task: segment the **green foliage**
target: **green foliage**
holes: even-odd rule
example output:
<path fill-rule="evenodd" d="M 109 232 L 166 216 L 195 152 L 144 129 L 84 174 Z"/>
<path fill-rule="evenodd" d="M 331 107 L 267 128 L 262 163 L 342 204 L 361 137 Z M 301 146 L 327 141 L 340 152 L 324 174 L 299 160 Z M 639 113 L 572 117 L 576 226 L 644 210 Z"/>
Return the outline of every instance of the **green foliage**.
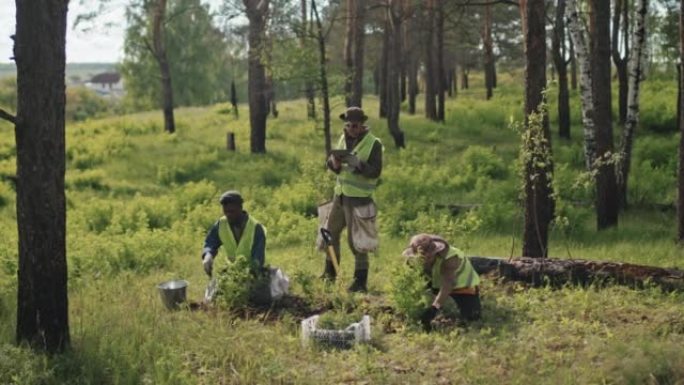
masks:
<path fill-rule="evenodd" d="M 422 270 L 421 264 L 419 260 L 415 260 L 410 263 L 405 264 L 393 269 L 391 283 L 390 296 L 396 309 L 411 321 L 418 321 L 422 313 L 430 304 L 429 299 L 430 294 L 427 286 L 428 280 Z"/>
<path fill-rule="evenodd" d="M 491 149 L 478 146 L 471 146 L 462 154 L 462 161 L 465 167 L 466 174 L 470 176 L 485 176 L 494 179 L 502 179 L 506 177 L 508 171 L 502 159 Z"/>
<path fill-rule="evenodd" d="M 256 272 L 254 266 L 249 258 L 239 254 L 232 263 L 228 263 L 226 268 L 222 270 L 214 272 L 217 286 L 217 294 L 216 303 L 221 307 L 228 309 L 237 309 L 245 307 L 248 303 L 255 290 L 259 290 L 262 282 L 267 278 Z M 217 258 L 224 258 L 222 255 Z"/>
<path fill-rule="evenodd" d="M 98 95 L 93 91 L 84 87 L 77 87 L 73 88 L 67 88 L 66 95 L 66 101 L 65 116 L 67 120 L 74 121 L 81 121 L 92 118 L 103 116 L 113 109 L 112 100 L 106 100 Z"/>
<path fill-rule="evenodd" d="M 363 314 L 356 312 L 337 311 L 333 310 L 334 311 L 328 311 L 324 313 L 319 317 L 317 325 L 318 329 L 322 329 L 335 330 L 344 329 L 353 323 L 361 321 Z"/>
<path fill-rule="evenodd" d="M 17 81 L 16 76 L 10 76 L 6 77 L 0 78 L 0 108 L 4 108 L 6 110 L 11 113 L 16 110 L 17 96 Z"/>
<path fill-rule="evenodd" d="M 8 385 L 41 385 L 47 383 L 52 375 L 51 371 L 47 366 L 47 358 L 36 355 L 28 348 L 17 347 L 7 344 L 0 344 L 0 383 Z"/>

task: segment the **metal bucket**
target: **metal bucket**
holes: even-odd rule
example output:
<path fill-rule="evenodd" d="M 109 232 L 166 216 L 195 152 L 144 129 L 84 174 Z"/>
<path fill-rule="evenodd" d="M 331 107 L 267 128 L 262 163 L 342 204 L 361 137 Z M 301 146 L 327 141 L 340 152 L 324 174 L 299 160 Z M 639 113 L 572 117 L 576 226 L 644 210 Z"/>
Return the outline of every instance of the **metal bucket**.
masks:
<path fill-rule="evenodd" d="M 180 304 L 186 301 L 186 289 L 188 285 L 188 282 L 184 280 L 173 280 L 164 282 L 157 285 L 162 301 L 169 310 L 177 310 Z"/>

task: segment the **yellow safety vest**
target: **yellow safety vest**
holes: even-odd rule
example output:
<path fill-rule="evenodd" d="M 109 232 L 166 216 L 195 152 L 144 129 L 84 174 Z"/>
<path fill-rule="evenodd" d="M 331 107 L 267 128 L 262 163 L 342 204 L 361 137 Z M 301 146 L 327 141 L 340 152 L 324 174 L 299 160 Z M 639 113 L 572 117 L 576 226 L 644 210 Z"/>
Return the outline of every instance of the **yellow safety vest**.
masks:
<path fill-rule="evenodd" d="M 462 259 L 462 263 L 461 264 L 455 273 L 455 276 L 453 289 L 459 289 L 479 286 L 480 280 L 479 276 L 474 269 L 469 259 L 464 254 L 462 251 L 450 245 L 446 257 L 437 256 L 432 268 L 432 287 L 435 289 L 441 289 L 441 266 L 444 261 L 454 257 Z"/>
<path fill-rule="evenodd" d="M 242 255 L 251 261 L 252 248 L 255 236 L 256 228 L 259 223 L 250 216 L 249 216 L 239 242 L 236 241 L 227 219 L 224 215 L 219 219 L 218 232 L 219 238 L 222 243 L 223 255 L 216 259 L 214 267 L 215 271 L 220 271 L 234 261 L 237 256 Z"/>
<path fill-rule="evenodd" d="M 360 174 L 351 172 L 344 167 L 338 175 L 334 191 L 335 195 L 342 195 L 350 197 L 371 197 L 377 185 L 378 178 L 368 178 Z M 375 142 L 380 140 L 368 131 L 360 142 L 355 147 L 351 152 L 362 161 L 367 162 Z M 346 149 L 346 143 L 344 134 L 342 134 L 335 149 Z"/>

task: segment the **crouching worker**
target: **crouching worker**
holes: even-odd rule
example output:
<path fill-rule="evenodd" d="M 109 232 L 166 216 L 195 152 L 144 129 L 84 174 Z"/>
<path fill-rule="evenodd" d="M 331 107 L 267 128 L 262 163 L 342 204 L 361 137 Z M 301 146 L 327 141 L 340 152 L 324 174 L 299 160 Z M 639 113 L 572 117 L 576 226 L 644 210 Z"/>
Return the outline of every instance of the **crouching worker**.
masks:
<path fill-rule="evenodd" d="M 249 258 L 252 271 L 255 275 L 263 270 L 265 261 L 266 232 L 264 227 L 259 223 L 243 209 L 243 199 L 238 191 L 227 191 L 221 195 L 219 201 L 222 206 L 224 216 L 218 219 L 211 228 L 206 237 L 202 254 L 202 260 L 204 271 L 211 277 L 213 272 L 218 273 L 224 269 L 240 255 Z M 215 280 L 212 280 L 205 294 L 205 301 L 211 301 L 215 295 L 216 287 Z M 218 248 L 223 248 L 222 254 L 218 255 Z"/>
<path fill-rule="evenodd" d="M 408 248 L 404 250 L 403 255 L 407 257 L 414 257 L 421 261 L 424 273 L 430 278 L 430 287 L 435 296 L 431 306 L 424 311 L 421 317 L 421 323 L 426 331 L 431 331 L 431 322 L 436 316 L 444 304 L 447 298 L 451 297 L 457 304 L 461 316 L 464 320 L 471 321 L 480 319 L 481 313 L 481 304 L 479 296 L 479 288 L 480 278 L 469 260 L 461 250 L 448 244 L 446 240 L 438 236 L 429 234 L 419 234 L 411 238 Z"/>

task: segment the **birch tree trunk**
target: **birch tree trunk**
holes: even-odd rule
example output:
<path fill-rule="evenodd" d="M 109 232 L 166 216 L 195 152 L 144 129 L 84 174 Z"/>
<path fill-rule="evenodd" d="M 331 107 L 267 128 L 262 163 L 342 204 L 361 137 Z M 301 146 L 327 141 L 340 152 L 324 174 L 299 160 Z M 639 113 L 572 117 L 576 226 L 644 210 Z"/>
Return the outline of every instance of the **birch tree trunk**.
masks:
<path fill-rule="evenodd" d="M 625 0 L 615 0 L 614 5 L 611 42 L 612 46 L 612 57 L 616 68 L 618 81 L 619 119 L 619 124 L 624 125 L 627 116 L 628 80 L 628 62 L 630 59 L 629 34 L 629 1 Z M 623 51 L 621 54 L 619 49 L 620 41 L 620 32 L 623 32 Z"/>
<path fill-rule="evenodd" d="M 594 117 L 594 106 L 592 90 L 592 70 L 589 61 L 589 49 L 577 6 L 577 0 L 567 0 L 566 19 L 566 24 L 571 35 L 575 51 L 575 56 L 579 69 L 579 85 L 583 128 L 585 167 L 587 171 L 592 171 L 596 157 L 596 149 Z"/>
<path fill-rule="evenodd" d="M 648 0 L 637 0 L 636 7 L 636 12 L 635 27 L 633 35 L 632 52 L 629 61 L 629 77 L 627 101 L 627 114 L 621 140 L 620 155 L 621 155 L 617 170 L 618 184 L 618 189 L 621 200 L 620 202 L 622 207 L 627 207 L 627 189 L 635 129 L 638 126 L 640 105 L 639 106 L 640 83 L 642 76 L 644 51 L 647 33 L 645 25 L 648 11 Z"/>

